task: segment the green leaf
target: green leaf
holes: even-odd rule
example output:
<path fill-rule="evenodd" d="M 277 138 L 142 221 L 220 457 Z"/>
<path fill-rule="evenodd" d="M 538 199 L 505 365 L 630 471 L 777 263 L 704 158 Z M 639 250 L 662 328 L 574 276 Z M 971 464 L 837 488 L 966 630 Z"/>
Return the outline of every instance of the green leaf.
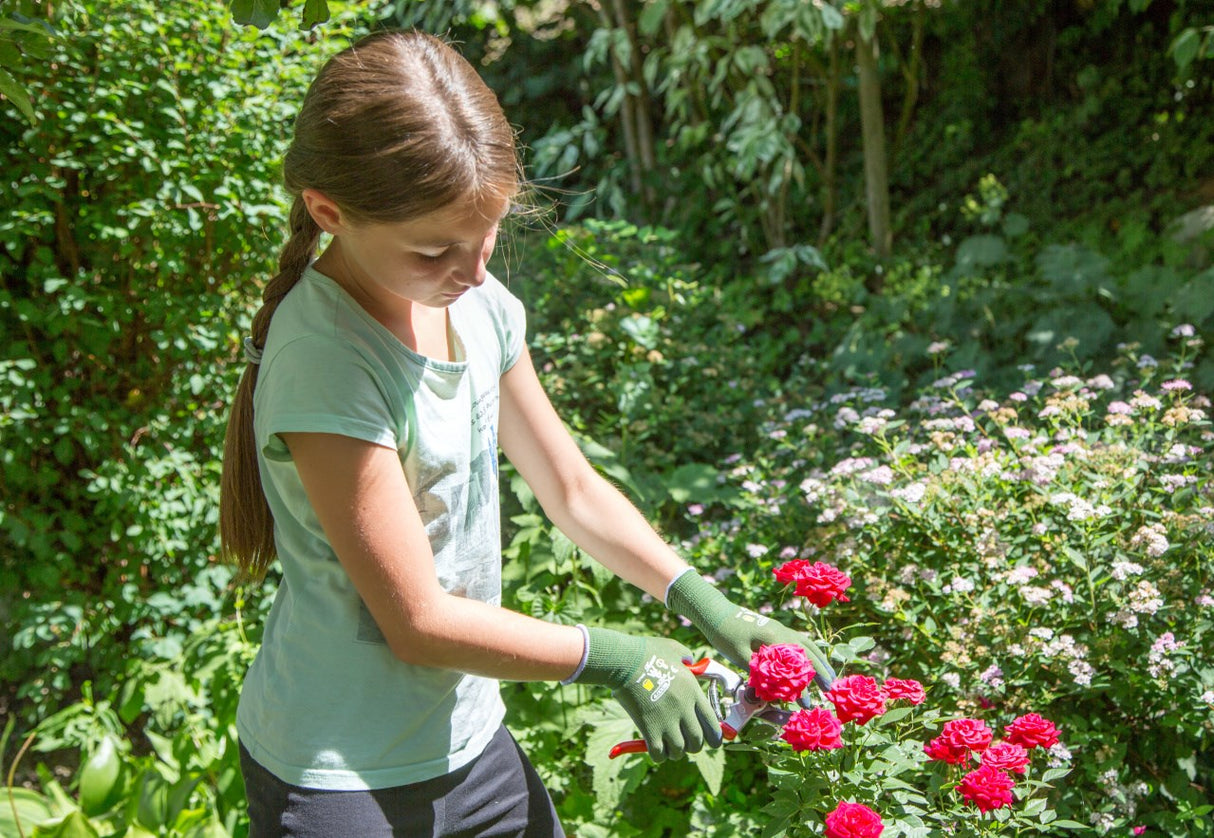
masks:
<path fill-rule="evenodd" d="M 47 797 L 32 790 L 19 787 L 4 787 L 0 792 L 0 836 L 19 835 L 18 821 L 27 835 L 33 826 L 51 820 L 53 813 L 51 802 Z"/>
<path fill-rule="evenodd" d="M 702 502 L 717 499 L 722 495 L 721 486 L 718 479 L 720 475 L 718 470 L 708 464 L 690 463 L 679 467 L 664 481 L 669 492 L 671 499 L 680 504 L 696 501 Z"/>
<path fill-rule="evenodd" d="M 80 769 L 79 778 L 79 797 L 81 807 L 87 815 L 95 815 L 105 811 L 114 803 L 120 789 L 119 780 L 121 776 L 122 765 L 117 740 L 113 735 L 105 735 Z"/>
<path fill-rule="evenodd" d="M 1013 239 L 1025 234 L 1029 230 L 1030 224 L 1029 219 L 1024 215 L 1017 213 L 1008 213 L 1003 220 L 1003 233 L 1006 238 Z"/>
<path fill-rule="evenodd" d="M 230 4 L 233 20 L 240 25 L 252 25 L 259 29 L 265 29 L 277 18 L 280 8 L 279 0 L 231 0 Z"/>
<path fill-rule="evenodd" d="M 1041 781 L 1047 783 L 1051 781 L 1065 776 L 1069 774 L 1071 770 L 1070 768 L 1063 768 L 1059 767 L 1046 770 L 1041 777 Z"/>
<path fill-rule="evenodd" d="M 330 12 L 328 7 L 327 0 L 306 0 L 302 15 L 301 29 L 310 29 L 321 23 L 327 22 L 330 18 Z"/>
<path fill-rule="evenodd" d="M 81 811 L 77 810 L 72 812 L 57 822 L 40 826 L 37 831 L 37 838 L 99 838 L 100 834 L 87 817 Z"/>
<path fill-rule="evenodd" d="M 612 760 L 609 755 L 612 747 L 621 742 L 637 738 L 635 723 L 618 703 L 614 701 L 592 705 L 583 709 L 581 716 L 591 728 L 587 743 L 587 751 L 582 760 L 592 768 L 592 784 L 596 799 L 595 808 L 612 812 L 626 795 L 637 787 L 652 763 L 647 755 L 623 755 Z"/>
<path fill-rule="evenodd" d="M 1172 42 L 1169 49 L 1179 70 L 1184 70 L 1193 62 L 1199 51 L 1201 39 L 1198 30 L 1194 27 L 1188 27 L 1180 32 Z"/>
<path fill-rule="evenodd" d="M 0 68 L 0 94 L 9 101 L 19 110 L 29 123 L 33 124 L 37 122 L 37 118 L 33 109 L 29 95 L 22 85 L 4 68 Z"/>
<path fill-rule="evenodd" d="M 1008 260 L 1008 249 L 1002 237 L 991 234 L 983 234 L 968 237 L 962 241 L 958 248 L 956 257 L 957 269 L 963 270 L 977 266 L 989 266 L 998 264 Z"/>
<path fill-rule="evenodd" d="M 714 795 L 719 794 L 722 785 L 725 768 L 725 748 L 707 748 L 698 753 L 689 755 L 690 760 L 697 766 L 707 785 L 710 792 Z"/>
<path fill-rule="evenodd" d="M 1214 313 L 1214 294 L 1210 293 L 1214 285 L 1214 267 L 1191 278 L 1177 289 L 1168 300 L 1174 312 L 1182 314 L 1187 322 L 1198 323 L 1202 322 Z"/>
<path fill-rule="evenodd" d="M 666 16 L 669 0 L 653 0 L 644 6 L 637 20 L 638 29 L 643 35 L 651 37 L 658 33 Z"/>

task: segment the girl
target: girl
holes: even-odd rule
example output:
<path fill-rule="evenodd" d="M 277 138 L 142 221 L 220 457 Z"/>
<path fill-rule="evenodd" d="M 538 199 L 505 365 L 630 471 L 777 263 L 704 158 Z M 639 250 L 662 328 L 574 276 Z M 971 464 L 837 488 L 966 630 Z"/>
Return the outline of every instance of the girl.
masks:
<path fill-rule="evenodd" d="M 254 836 L 563 835 L 551 799 L 503 724 L 498 679 L 577 682 L 607 686 L 634 720 L 656 761 L 720 744 L 720 728 L 705 695 L 683 665 L 690 651 L 674 640 L 538 621 L 500 607 L 499 445 L 560 529 L 605 566 L 689 618 L 726 657 L 743 666 L 759 643 L 796 642 L 809 646 L 825 683 L 834 675 L 805 637 L 733 605 L 685 564 L 582 456 L 543 392 L 525 345 L 523 307 L 486 269 L 499 226 L 523 184 L 512 132 L 495 97 L 468 63 L 441 41 L 418 33 L 377 33 L 328 60 L 306 95 L 284 163 L 284 182 L 292 197 L 291 234 L 245 343 L 247 366 L 232 407 L 225 447 L 220 518 L 224 553 L 257 578 L 277 556 L 283 573 L 259 653 L 243 685 L 237 723 Z M 332 238 L 317 258 L 322 231 Z"/>

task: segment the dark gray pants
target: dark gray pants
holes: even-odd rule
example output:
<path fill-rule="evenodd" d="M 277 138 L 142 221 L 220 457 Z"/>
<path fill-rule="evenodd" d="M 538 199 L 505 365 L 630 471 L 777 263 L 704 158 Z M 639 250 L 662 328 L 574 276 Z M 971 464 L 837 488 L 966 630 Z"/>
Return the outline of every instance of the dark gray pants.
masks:
<path fill-rule="evenodd" d="M 250 838 L 387 838 L 391 836 L 420 838 L 564 838 L 564 833 L 543 783 L 504 725 L 477 759 L 449 775 L 409 785 L 370 791 L 331 791 L 302 788 L 284 783 L 253 760 L 241 746 L 241 767 L 247 791 L 251 823 Z"/>

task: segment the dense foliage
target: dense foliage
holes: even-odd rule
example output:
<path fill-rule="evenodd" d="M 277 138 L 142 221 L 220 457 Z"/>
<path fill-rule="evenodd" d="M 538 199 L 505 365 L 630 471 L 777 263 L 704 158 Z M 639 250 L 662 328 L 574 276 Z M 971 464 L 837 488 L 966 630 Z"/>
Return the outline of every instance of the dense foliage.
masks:
<path fill-rule="evenodd" d="M 528 304 L 533 352 L 554 401 L 588 453 L 701 568 L 738 597 L 830 639 L 846 672 L 922 679 L 932 707 L 872 725 L 869 741 L 908 742 L 962 712 L 1001 726 L 1028 709 L 1051 716 L 1068 751 L 1013 817 L 1045 834 L 1072 822 L 1105 831 L 1147 826 L 1166 835 L 1209 835 L 1214 690 L 1209 402 L 1214 385 L 1211 202 L 1209 31 L 1193 3 L 1143 0 L 1103 3 L 830 3 L 652 0 L 643 4 L 496 2 L 298 3 L 276 19 L 278 2 L 81 0 L 56 7 L 55 38 L 29 28 L 38 3 L 0 0 L 0 93 L 21 106 L 0 123 L 5 212 L 0 219 L 0 458 L 0 762 L 19 786 L 0 807 L 0 835 L 44 821 L 64 835 L 244 835 L 232 722 L 240 676 L 255 650 L 268 590 L 240 590 L 216 557 L 217 461 L 241 333 L 282 238 L 277 164 L 301 90 L 322 58 L 371 25 L 420 23 L 462 40 L 522 129 L 532 173 L 562 202 L 545 222 L 503 237 L 497 271 Z M 606 757 L 611 744 L 634 735 L 628 718 L 594 689 L 506 684 L 511 724 L 552 789 L 566 823 L 581 836 L 818 834 L 829 810 L 804 757 L 754 731 L 738 745 L 672 765 Z M 525 485 L 505 469 L 507 600 L 537 617 L 699 637 L 601 570 L 549 525 Z M 895 253 L 877 259 L 865 228 L 864 167 L 852 50 L 866 32 L 880 45 Z M 936 811 L 918 799 L 957 803 L 908 746 L 897 756 L 857 751 L 852 780 L 885 776 L 902 809 L 884 836 L 924 834 Z M 771 568 L 795 555 L 833 561 L 854 579 L 851 601 L 820 612 L 782 594 Z"/>

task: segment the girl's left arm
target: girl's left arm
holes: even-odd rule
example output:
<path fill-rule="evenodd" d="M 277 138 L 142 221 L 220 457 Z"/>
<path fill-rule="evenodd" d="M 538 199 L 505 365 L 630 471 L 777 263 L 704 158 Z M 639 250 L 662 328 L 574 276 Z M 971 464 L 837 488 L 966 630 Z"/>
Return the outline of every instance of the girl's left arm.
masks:
<path fill-rule="evenodd" d="M 689 567 L 657 533 L 636 508 L 617 488 L 600 475 L 585 458 L 553 407 L 538 378 L 527 349 L 501 380 L 501 407 L 499 439 L 503 451 L 534 492 L 546 514 L 577 545 L 617 575 L 663 602 L 669 583 Z"/>
<path fill-rule="evenodd" d="M 813 663 L 816 679 L 823 690 L 828 689 L 836 676 L 827 653 L 808 637 L 734 603 L 696 572 L 687 573 L 689 565 L 676 555 L 629 501 L 589 464 L 557 415 L 539 381 L 527 351 L 503 377 L 499 441 L 505 453 L 531 487 L 548 516 L 576 544 L 623 579 L 628 580 L 691 621 L 720 653 L 745 671 L 753 651 L 764 645 L 794 643 L 803 646 Z"/>

